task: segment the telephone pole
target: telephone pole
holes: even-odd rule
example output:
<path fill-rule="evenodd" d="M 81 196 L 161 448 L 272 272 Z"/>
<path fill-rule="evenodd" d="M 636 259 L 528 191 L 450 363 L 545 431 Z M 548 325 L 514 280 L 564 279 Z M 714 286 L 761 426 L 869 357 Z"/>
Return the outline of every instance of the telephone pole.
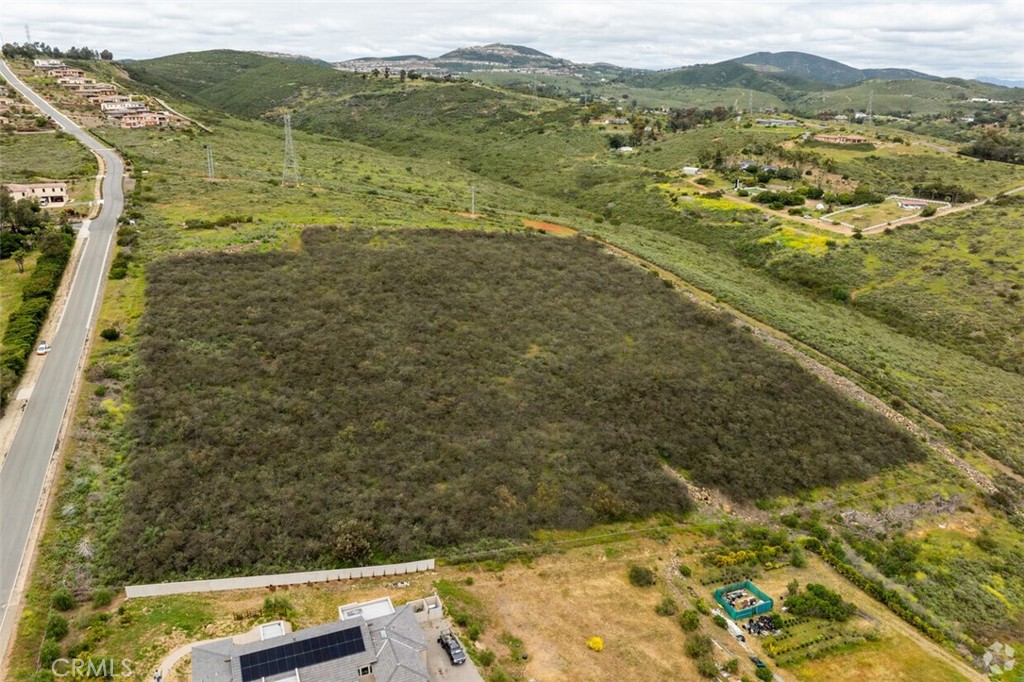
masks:
<path fill-rule="evenodd" d="M 282 184 L 289 183 L 297 185 L 299 182 L 299 171 L 294 149 L 290 113 L 284 115 L 285 133 L 285 151 Z"/>

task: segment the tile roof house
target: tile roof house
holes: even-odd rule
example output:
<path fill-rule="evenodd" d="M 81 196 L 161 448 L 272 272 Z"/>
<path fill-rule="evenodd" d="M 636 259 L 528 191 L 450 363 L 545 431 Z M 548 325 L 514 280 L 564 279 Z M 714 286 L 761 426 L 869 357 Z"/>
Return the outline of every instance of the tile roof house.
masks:
<path fill-rule="evenodd" d="M 229 639 L 198 645 L 192 649 L 192 682 L 427 682 L 429 676 L 426 665 L 426 640 L 412 605 L 408 604 L 396 609 L 374 609 L 363 615 L 348 615 L 342 620 L 257 641 L 239 644 Z"/>

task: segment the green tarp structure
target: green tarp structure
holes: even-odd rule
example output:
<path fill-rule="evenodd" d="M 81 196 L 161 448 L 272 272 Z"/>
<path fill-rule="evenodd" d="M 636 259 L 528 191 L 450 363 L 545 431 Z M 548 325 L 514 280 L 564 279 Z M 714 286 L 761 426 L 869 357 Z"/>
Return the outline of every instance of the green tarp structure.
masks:
<path fill-rule="evenodd" d="M 726 611 L 733 620 L 738 620 L 769 612 L 773 607 L 774 601 L 760 590 L 749 580 L 720 587 L 714 593 L 714 598 Z M 731 592 L 743 589 L 759 599 L 758 603 L 746 608 L 735 609 L 724 597 Z"/>

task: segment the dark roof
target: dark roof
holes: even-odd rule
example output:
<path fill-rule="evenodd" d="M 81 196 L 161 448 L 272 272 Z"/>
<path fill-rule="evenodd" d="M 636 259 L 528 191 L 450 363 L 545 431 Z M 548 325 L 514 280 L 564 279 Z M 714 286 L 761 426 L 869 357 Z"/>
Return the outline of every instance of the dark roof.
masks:
<path fill-rule="evenodd" d="M 226 639 L 195 646 L 192 651 L 192 682 L 276 682 L 294 679 L 296 670 L 300 671 L 301 682 L 358 682 L 358 670 L 372 665 L 377 682 L 427 682 L 428 673 L 420 654 L 426 651 L 425 636 L 410 607 L 405 605 L 392 614 L 367 622 L 361 617 L 336 621 L 262 641 L 238 644 Z"/>

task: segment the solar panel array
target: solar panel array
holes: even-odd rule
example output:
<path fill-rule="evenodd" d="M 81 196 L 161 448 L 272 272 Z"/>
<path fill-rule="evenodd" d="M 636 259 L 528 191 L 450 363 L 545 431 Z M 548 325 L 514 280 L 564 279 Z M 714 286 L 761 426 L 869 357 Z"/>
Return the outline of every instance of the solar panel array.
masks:
<path fill-rule="evenodd" d="M 334 660 L 366 651 L 360 627 L 353 627 L 304 640 L 298 641 L 240 656 L 242 682 L 252 682 L 271 676 L 316 664 Z"/>

